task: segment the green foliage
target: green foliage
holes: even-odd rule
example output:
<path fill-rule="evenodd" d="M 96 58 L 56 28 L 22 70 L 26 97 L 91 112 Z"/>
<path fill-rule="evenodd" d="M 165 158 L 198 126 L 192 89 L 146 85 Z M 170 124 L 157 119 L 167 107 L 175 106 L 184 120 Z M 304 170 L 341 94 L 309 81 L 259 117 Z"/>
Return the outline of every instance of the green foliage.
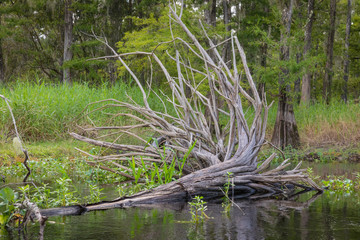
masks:
<path fill-rule="evenodd" d="M 229 197 L 229 192 L 230 188 L 234 187 L 233 183 L 232 182 L 233 177 L 231 172 L 227 172 L 227 181 L 224 185 L 223 191 L 224 195 L 222 205 L 223 208 L 225 213 L 229 213 L 230 209 L 231 209 L 232 203 Z"/>
<path fill-rule="evenodd" d="M 205 213 L 205 212 L 207 209 L 206 202 L 202 200 L 204 198 L 201 196 L 195 196 L 193 200 L 190 203 L 189 201 L 190 208 L 190 212 L 192 216 L 192 222 L 196 224 L 200 224 L 199 223 L 204 221 L 204 219 L 208 219 L 209 218 Z"/>
<path fill-rule="evenodd" d="M 320 177 L 314 174 L 313 168 L 309 167 L 305 170 L 307 170 L 308 177 L 309 176 L 313 181 L 318 182 L 320 181 Z"/>
<path fill-rule="evenodd" d="M 16 204 L 20 202 L 19 195 L 19 194 L 12 189 L 8 187 L 7 187 L 0 189 L 0 229 L 1 229 L 5 226 L 9 226 L 17 223 L 14 221 L 22 217 L 24 214 L 24 212 L 20 210 Z"/>
<path fill-rule="evenodd" d="M 133 160 L 129 160 L 129 165 L 132 171 L 132 175 L 136 181 L 133 183 L 137 184 L 139 180 L 140 179 L 144 179 L 148 187 L 155 186 L 161 184 L 168 183 L 172 181 L 173 181 L 173 177 L 177 172 L 175 168 L 176 164 L 176 158 L 174 157 L 171 163 L 167 163 L 164 161 L 159 167 L 157 163 L 152 163 L 150 166 L 147 162 L 146 164 L 141 156 L 140 158 L 141 164 L 136 164 L 134 157 L 131 159 Z"/>
<path fill-rule="evenodd" d="M 347 193 L 348 194 L 354 191 L 359 188 L 359 184 L 360 182 L 358 180 L 354 182 L 355 181 L 342 177 L 344 176 L 328 176 L 328 179 L 326 180 L 322 180 L 322 184 L 327 187 L 330 191 L 337 192 Z M 357 184 L 356 186 L 354 185 Z"/>
<path fill-rule="evenodd" d="M 18 197 L 20 202 L 24 200 L 25 196 L 42 208 L 65 206 L 80 203 L 91 203 L 103 200 L 102 193 L 103 189 L 98 186 L 101 184 L 105 184 L 119 182 L 125 180 L 122 176 L 97 168 L 91 167 L 82 160 L 78 160 L 74 161 L 67 158 L 53 159 L 48 158 L 40 161 L 28 161 L 32 171 L 30 178 L 36 182 L 51 182 L 51 184 L 47 183 L 43 183 L 36 187 L 30 185 L 26 185 L 18 188 L 20 198 Z M 4 166 L 1 168 L 2 172 L 9 181 L 17 181 L 16 178 L 21 179 L 27 173 L 21 162 L 10 166 Z M 85 187 L 85 191 L 81 190 Z M 86 197 L 81 198 L 83 195 Z"/>
<path fill-rule="evenodd" d="M 132 22 L 126 19 L 128 16 L 147 17 L 151 11 L 156 11 L 162 0 L 150 1 L 143 1 L 139 4 L 133 4 L 129 1 L 119 0 L 72 1 L 70 8 L 73 14 L 73 36 L 71 49 L 73 53 L 73 60 L 67 62 L 63 65 L 64 17 L 65 8 L 64 1 L 45 1 L 41 0 L 23 1 L 13 1 L 5 0 L 0 3 L 0 13 L 2 21 L 0 23 L 0 37 L 2 48 L 7 51 L 1 51 L 7 60 L 5 64 L 7 78 L 13 78 L 25 75 L 30 77 L 39 76 L 59 80 L 62 76 L 62 68 L 71 67 L 73 78 L 75 75 L 78 79 L 100 83 L 102 77 L 109 76 L 108 72 L 103 70 L 107 61 L 87 61 L 88 58 L 106 55 L 106 48 L 100 46 L 100 42 L 95 42 L 91 34 L 93 32 L 98 35 L 106 35 L 111 45 L 123 37 L 122 33 L 133 28 Z"/>
<path fill-rule="evenodd" d="M 15 209 L 14 203 L 17 201 L 18 197 L 18 193 L 14 192 L 11 188 L 7 187 L 6 187 L 0 190 L 0 201 L 1 199 L 0 206 L 0 210 L 2 215 L 11 215 L 12 213 Z M 0 224 L 4 224 L 4 222 L 1 222 Z"/>
<path fill-rule="evenodd" d="M 17 123 L 18 128 L 22 137 L 26 141 L 56 140 L 70 137 L 66 131 L 72 127 L 81 112 L 89 103 L 106 99 L 116 99 L 122 101 L 129 101 L 125 93 L 131 96 L 134 101 L 141 103 L 142 99 L 141 92 L 137 88 L 121 83 L 111 86 L 104 84 L 98 87 L 91 87 L 86 84 L 79 84 L 75 83 L 71 86 L 59 85 L 54 85 L 42 82 L 38 85 L 27 82 L 19 82 L 8 86 L 0 86 L 0 92 L 11 100 L 11 104 Z M 4 101 L 0 101 L 0 140 L 6 140 L 9 136 L 13 127 L 10 115 Z M 100 125 L 109 124 L 108 119 L 102 112 L 90 114 L 91 120 Z M 161 104 L 151 95 L 149 101 L 155 109 L 162 109 Z M 88 124 L 86 119 L 82 119 L 77 124 Z M 106 113 L 114 113 L 115 109 L 106 109 Z M 101 104 L 88 108 L 88 112 L 97 107 Z M 118 122 L 122 119 L 114 119 Z"/>
<path fill-rule="evenodd" d="M 128 82 L 132 81 L 122 65 L 118 64 L 114 67 L 114 63 L 108 60 L 93 59 L 102 56 L 109 55 L 109 50 L 93 37 L 92 32 L 98 36 L 105 36 L 111 46 L 116 46 L 120 53 L 139 51 L 155 52 L 164 63 L 171 75 L 177 71 L 174 62 L 168 58 L 167 52 L 174 57 L 173 43 L 159 45 L 159 43 L 171 40 L 171 35 L 188 40 L 176 24 L 171 24 L 171 33 L 168 14 L 168 2 L 163 0 L 149 0 L 136 2 L 120 0 L 73 1 L 71 7 L 74 15 L 73 42 L 71 49 L 73 53 L 73 60 L 63 63 L 63 29 L 64 9 L 64 2 L 36 0 L 30 1 L 13 1 L 5 0 L 0 3 L 0 39 L 3 50 L 1 58 L 5 60 L 5 73 L 7 82 L 12 82 L 19 77 L 27 77 L 31 79 L 45 78 L 52 82 L 57 82 L 61 79 L 63 69 L 70 66 L 73 82 L 86 82 L 99 85 L 104 81 L 110 81 L 112 84 L 119 80 Z M 305 27 L 308 22 L 306 2 L 297 3 L 293 13 L 290 36 L 287 41 L 290 47 L 290 61 L 279 60 L 279 50 L 282 45 L 281 38 L 285 28 L 281 23 L 283 1 L 272 2 L 267 0 L 252 1 L 246 0 L 241 2 L 241 8 L 238 1 L 228 2 L 231 10 L 230 28 L 234 30 L 244 48 L 253 76 L 257 83 L 265 84 L 268 100 L 275 100 L 278 96 L 278 79 L 284 67 L 290 72 L 286 79 L 286 83 L 293 87 L 306 71 L 313 73 L 312 96 L 315 101 L 321 99 L 326 58 L 325 54 L 329 19 L 329 1 L 316 2 L 314 13 L 316 17 L 313 25 L 312 40 L 312 49 L 306 57 L 301 56 L 304 46 L 304 35 Z M 338 59 L 334 63 L 334 71 L 332 88 L 334 97 L 339 100 L 344 85 L 343 72 L 347 2 L 339 1 L 338 7 L 334 56 Z M 360 49 L 358 38 L 360 27 L 360 5 L 353 2 L 349 53 L 350 61 L 349 92 L 350 98 L 357 99 L 360 86 L 358 53 Z M 203 1 L 188 1 L 182 15 L 182 19 L 203 45 L 207 45 L 207 41 L 198 23 L 198 19 L 205 20 L 204 12 L 211 7 Z M 150 63 L 147 56 L 137 56 L 125 57 L 130 66 L 139 77 L 143 83 L 153 77 L 153 84 L 166 88 L 164 76 L 155 64 L 151 74 Z M 223 4 L 216 4 L 216 27 L 205 25 L 210 37 L 218 44 L 229 35 L 224 26 Z M 187 62 L 196 68 L 199 62 L 183 45 L 176 43 L 177 48 L 182 54 Z M 201 91 L 207 91 L 206 83 L 199 85 Z M 194 77 L 195 81 L 202 79 L 195 72 Z M 300 93 L 293 93 L 294 100 Z M 244 89 L 249 88 L 244 83 Z"/>
<path fill-rule="evenodd" d="M 190 147 L 189 149 L 182 159 L 179 159 L 175 156 L 173 157 L 171 162 L 166 162 L 167 157 L 166 150 L 173 151 L 173 150 L 167 147 L 163 147 L 163 152 L 159 152 L 160 156 L 162 156 L 161 164 L 154 163 L 150 164 L 146 163 L 140 155 L 140 162 L 137 162 L 133 156 L 131 160 L 128 160 L 128 164 L 131 170 L 131 173 L 134 178 L 134 183 L 138 184 L 140 179 L 144 181 L 147 189 L 160 185 L 168 183 L 174 180 L 178 177 L 181 177 L 184 166 L 187 159 L 196 144 L 196 140 Z M 157 146 L 158 144 L 156 138 L 153 138 L 148 141 L 148 145 L 152 140 Z M 118 189 L 119 195 L 123 196 L 124 194 L 122 189 Z"/>
<path fill-rule="evenodd" d="M 167 7 L 161 11 L 161 17 L 155 17 L 154 14 L 150 14 L 149 18 L 144 19 L 135 17 L 130 17 L 131 20 L 136 30 L 126 32 L 123 40 L 117 43 L 117 48 L 119 53 L 124 53 L 140 51 L 143 52 L 153 52 L 156 48 L 156 53 L 159 57 L 166 65 L 167 69 L 172 76 L 176 71 L 176 64 L 168 64 L 167 56 L 166 52 L 169 48 L 171 55 L 175 55 L 169 46 L 172 46 L 171 43 L 164 43 L 172 40 L 169 25 L 169 19 L 167 14 L 168 10 Z M 156 62 L 153 69 L 151 69 L 151 62 L 147 55 L 134 55 L 136 56 L 127 57 L 127 60 L 131 66 L 131 68 L 141 80 L 144 84 L 146 79 L 153 77 L 158 86 L 161 81 L 160 78 L 164 78 L 163 74 Z M 123 65 L 119 63 L 118 70 L 119 75 L 127 79 L 129 76 L 127 71 Z"/>
<path fill-rule="evenodd" d="M 54 192 L 56 196 L 54 203 L 55 205 L 64 206 L 73 205 L 78 203 L 78 199 L 73 195 L 77 192 L 71 190 L 72 182 L 72 180 L 68 178 L 61 178 L 56 180 L 56 188 Z"/>

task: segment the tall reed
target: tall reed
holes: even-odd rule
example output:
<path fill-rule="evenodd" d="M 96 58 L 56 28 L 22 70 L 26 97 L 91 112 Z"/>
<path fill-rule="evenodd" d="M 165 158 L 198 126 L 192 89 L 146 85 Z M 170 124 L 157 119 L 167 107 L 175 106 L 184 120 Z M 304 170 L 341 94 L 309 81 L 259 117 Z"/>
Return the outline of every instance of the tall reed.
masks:
<path fill-rule="evenodd" d="M 44 141 L 66 139 L 68 136 L 67 132 L 73 125 L 72 120 L 78 116 L 88 103 L 112 98 L 122 101 L 129 101 L 127 95 L 131 96 L 134 101 L 140 104 L 142 103 L 142 97 L 141 93 L 137 87 L 123 82 L 119 82 L 114 85 L 109 85 L 105 83 L 97 87 L 76 83 L 70 86 L 59 84 L 59 85 L 43 83 L 37 84 L 22 81 L 18 81 L 8 86 L 0 86 L 0 93 L 11 99 L 11 106 L 13 109 L 21 135 L 28 141 Z M 312 145 L 317 144 L 348 145 L 355 144 L 360 141 L 360 104 L 352 103 L 345 104 L 342 102 L 333 101 L 330 105 L 319 103 L 312 104 L 306 107 L 300 106 L 294 106 L 295 115 L 301 139 L 304 144 Z M 0 102 L 0 141 L 13 137 L 13 128 L 9 113 L 4 102 Z M 119 109 L 105 109 L 107 110 L 97 112 L 89 116 L 91 120 L 87 119 L 76 123 L 85 124 L 94 123 L 98 126 L 109 124 L 109 115 L 103 113 L 114 113 Z M 276 102 L 269 113 L 267 138 L 270 140 L 276 117 L 277 106 Z M 158 111 L 163 111 L 163 107 L 161 102 L 154 94 L 150 94 L 149 102 L 152 107 Z M 251 121 L 251 110 L 245 115 L 249 116 L 249 121 Z M 171 111 L 171 104 L 167 103 L 167 109 Z M 100 106 L 101 104 L 89 108 L 88 111 Z"/>

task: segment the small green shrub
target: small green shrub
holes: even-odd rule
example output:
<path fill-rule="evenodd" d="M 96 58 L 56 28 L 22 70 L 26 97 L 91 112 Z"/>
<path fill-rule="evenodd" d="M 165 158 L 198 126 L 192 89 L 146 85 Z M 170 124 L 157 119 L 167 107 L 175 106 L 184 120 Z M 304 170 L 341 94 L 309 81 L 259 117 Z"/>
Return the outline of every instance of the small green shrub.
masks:
<path fill-rule="evenodd" d="M 199 222 L 203 222 L 204 219 L 209 219 L 209 218 L 205 213 L 205 212 L 207 209 L 206 202 L 202 200 L 203 198 L 203 196 L 195 196 L 193 200 L 194 201 L 189 202 L 190 208 L 190 212 L 192 216 L 192 222 L 198 224 Z"/>
<path fill-rule="evenodd" d="M 227 172 L 227 181 L 224 185 L 224 189 L 223 190 L 224 195 L 222 205 L 223 209 L 224 207 L 224 212 L 227 213 L 229 212 L 232 205 L 232 203 L 229 197 L 229 193 L 230 187 L 234 187 L 233 183 L 231 182 L 233 177 L 231 172 Z"/>

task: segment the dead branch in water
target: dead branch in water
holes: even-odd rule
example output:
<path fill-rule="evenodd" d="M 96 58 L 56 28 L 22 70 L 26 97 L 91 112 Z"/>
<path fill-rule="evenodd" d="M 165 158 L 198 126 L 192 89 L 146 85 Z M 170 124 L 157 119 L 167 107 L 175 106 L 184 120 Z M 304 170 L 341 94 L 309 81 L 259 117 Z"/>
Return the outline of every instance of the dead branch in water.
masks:
<path fill-rule="evenodd" d="M 265 141 L 265 133 L 269 108 L 266 101 L 266 96 L 260 97 L 247 64 L 245 53 L 234 33 L 227 41 L 231 41 L 232 59 L 226 63 L 217 49 L 222 43 L 215 45 L 202 28 L 211 48 L 206 49 L 191 32 L 177 14 L 174 8 L 170 7 L 171 18 L 180 26 L 190 40 L 190 44 L 180 37 L 173 38 L 173 43 L 179 42 L 184 46 L 202 62 L 203 66 L 199 68 L 193 67 L 190 62 L 183 61 L 180 53 L 175 44 L 175 55 L 168 54 L 177 70 L 177 76 L 172 76 L 155 52 L 139 52 L 119 54 L 111 47 L 106 40 L 96 36 L 96 38 L 108 47 L 114 53 L 114 57 L 125 67 L 136 83 L 141 92 L 143 104 L 138 104 L 129 97 L 131 103 L 110 99 L 101 101 L 103 105 L 84 115 L 110 108 L 118 108 L 117 113 L 110 116 L 126 118 L 130 125 L 94 127 L 84 129 L 88 131 L 105 131 L 105 139 L 115 133 L 134 139 L 141 143 L 132 145 L 116 143 L 120 136 L 113 141 L 102 141 L 77 134 L 70 133 L 75 139 L 105 148 L 115 149 L 119 154 L 104 156 L 95 156 L 92 163 L 99 165 L 111 161 L 117 168 L 126 169 L 122 162 L 132 158 L 136 160 L 142 157 L 144 161 L 153 162 L 169 161 L 174 157 L 181 158 L 188 154 L 189 148 L 193 146 L 187 168 L 191 173 L 175 181 L 141 193 L 107 202 L 83 207 L 86 211 L 116 207 L 128 207 L 159 202 L 186 201 L 197 195 L 202 195 L 206 199 L 215 199 L 223 196 L 221 189 L 227 181 L 227 173 L 232 173 L 234 185 L 231 190 L 239 198 L 262 198 L 277 195 L 287 195 L 294 188 L 322 191 L 307 175 L 304 169 L 299 169 L 301 164 L 290 170 L 285 170 L 289 165 L 286 160 L 279 166 L 274 169 L 265 171 L 275 157 L 274 153 L 258 167 L 257 156 Z M 164 112 L 155 111 L 148 100 L 149 96 L 146 92 L 140 80 L 122 57 L 131 56 L 149 56 L 163 72 L 172 94 L 160 96 L 153 91 L 163 106 Z M 162 144 L 150 144 L 144 135 L 142 129 L 150 130 L 162 138 Z M 244 70 L 249 89 L 244 89 L 239 66 Z M 244 112 L 244 105 L 252 108 L 251 124 Z M 209 97 L 199 89 L 199 84 L 206 84 L 209 89 Z M 164 101 L 169 102 L 175 114 L 170 114 Z M 224 102 L 224 106 L 218 106 L 218 98 Z M 194 75 L 203 76 L 201 81 L 196 80 Z M 209 113 L 205 116 L 204 109 Z"/>

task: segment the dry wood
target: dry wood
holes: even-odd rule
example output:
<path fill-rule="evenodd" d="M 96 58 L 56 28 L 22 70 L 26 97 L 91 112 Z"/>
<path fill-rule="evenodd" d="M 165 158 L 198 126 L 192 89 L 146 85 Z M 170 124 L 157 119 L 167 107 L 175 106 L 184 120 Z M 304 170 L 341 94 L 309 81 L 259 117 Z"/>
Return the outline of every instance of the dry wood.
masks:
<path fill-rule="evenodd" d="M 232 173 L 234 185 L 231 190 L 239 198 L 258 198 L 281 194 L 288 194 L 296 187 L 306 190 L 312 189 L 323 191 L 300 169 L 300 164 L 291 170 L 285 170 L 289 165 L 286 160 L 279 166 L 271 170 L 267 170 L 276 154 L 272 154 L 259 168 L 257 158 L 260 149 L 265 142 L 265 135 L 269 106 L 266 101 L 266 96 L 260 97 L 248 66 L 243 48 L 234 34 L 227 40 L 215 45 L 205 32 L 210 48 L 205 49 L 182 21 L 174 9 L 170 7 L 171 17 L 183 30 L 191 41 L 190 43 L 178 37 L 171 41 L 175 48 L 175 57 L 168 53 L 177 69 L 177 76 L 171 76 L 165 66 L 157 56 L 155 51 L 118 54 L 109 45 L 106 40 L 96 36 L 96 38 L 110 48 L 114 55 L 105 58 L 116 58 L 127 70 L 135 81 L 142 94 L 143 104 L 139 105 L 129 97 L 131 103 L 110 99 L 88 105 L 103 104 L 94 110 L 84 109 L 84 117 L 96 111 L 102 111 L 109 108 L 117 108 L 119 113 L 111 116 L 128 118 L 125 126 L 111 126 L 84 128 L 89 131 L 104 131 L 104 139 L 108 139 L 115 131 L 137 140 L 139 144 L 117 144 L 118 137 L 113 141 L 102 141 L 83 136 L 76 133 L 70 133 L 75 139 L 105 148 L 115 149 L 120 153 L 107 156 L 92 156 L 96 165 L 106 162 L 125 170 L 122 161 L 127 159 L 143 157 L 147 161 L 157 162 L 164 161 L 164 157 L 161 153 L 166 149 L 165 161 L 175 156 L 180 158 L 188 154 L 190 146 L 195 145 L 189 155 L 192 165 L 188 169 L 198 166 L 195 171 L 175 181 L 141 193 L 107 202 L 85 206 L 75 206 L 64 210 L 64 214 L 117 207 L 128 207 L 159 202 L 186 201 L 197 195 L 203 195 L 205 199 L 213 200 L 223 196 L 221 189 L 227 181 L 227 173 Z M 156 94 L 164 108 L 164 112 L 155 111 L 148 101 L 148 96 L 141 82 L 123 58 L 134 55 L 139 55 L 151 58 L 151 62 L 155 62 L 163 73 L 171 90 L 171 95 Z M 204 66 L 195 70 L 190 61 L 184 59 L 176 48 L 178 41 L 201 60 Z M 218 51 L 221 45 L 231 41 L 232 58 L 231 62 L 225 62 Z M 145 129 L 161 136 L 162 146 L 149 142 L 139 129 Z M 240 59 L 250 89 L 244 88 L 238 61 Z M 253 115 L 251 125 L 242 106 L 251 106 Z M 199 89 L 199 84 L 207 84 L 210 91 L 209 99 Z M 170 115 L 164 101 L 171 103 L 175 115 Z M 225 107 L 219 107 L 216 99 L 222 99 L 225 103 Z M 195 80 L 194 73 L 203 77 L 200 83 Z M 43 210 L 50 215 L 57 210 Z M 204 109 L 208 109 L 209 117 L 205 117 Z M 219 122 L 220 116 L 227 121 Z M 187 98 L 187 89 L 191 94 Z M 151 86 L 151 79 L 147 86 Z M 89 156 L 90 154 L 80 150 Z"/>
<path fill-rule="evenodd" d="M 19 222 L 18 230 L 20 232 L 25 230 L 25 228 L 30 221 L 33 222 L 39 222 L 40 226 L 39 234 L 39 238 L 40 240 L 44 239 L 44 233 L 46 222 L 48 218 L 47 216 L 43 215 L 42 215 L 41 211 L 35 203 L 30 202 L 28 198 L 25 195 L 25 199 L 21 204 L 19 203 L 14 204 L 16 205 L 21 209 L 27 210 L 26 211 L 24 218 L 20 221 Z"/>

